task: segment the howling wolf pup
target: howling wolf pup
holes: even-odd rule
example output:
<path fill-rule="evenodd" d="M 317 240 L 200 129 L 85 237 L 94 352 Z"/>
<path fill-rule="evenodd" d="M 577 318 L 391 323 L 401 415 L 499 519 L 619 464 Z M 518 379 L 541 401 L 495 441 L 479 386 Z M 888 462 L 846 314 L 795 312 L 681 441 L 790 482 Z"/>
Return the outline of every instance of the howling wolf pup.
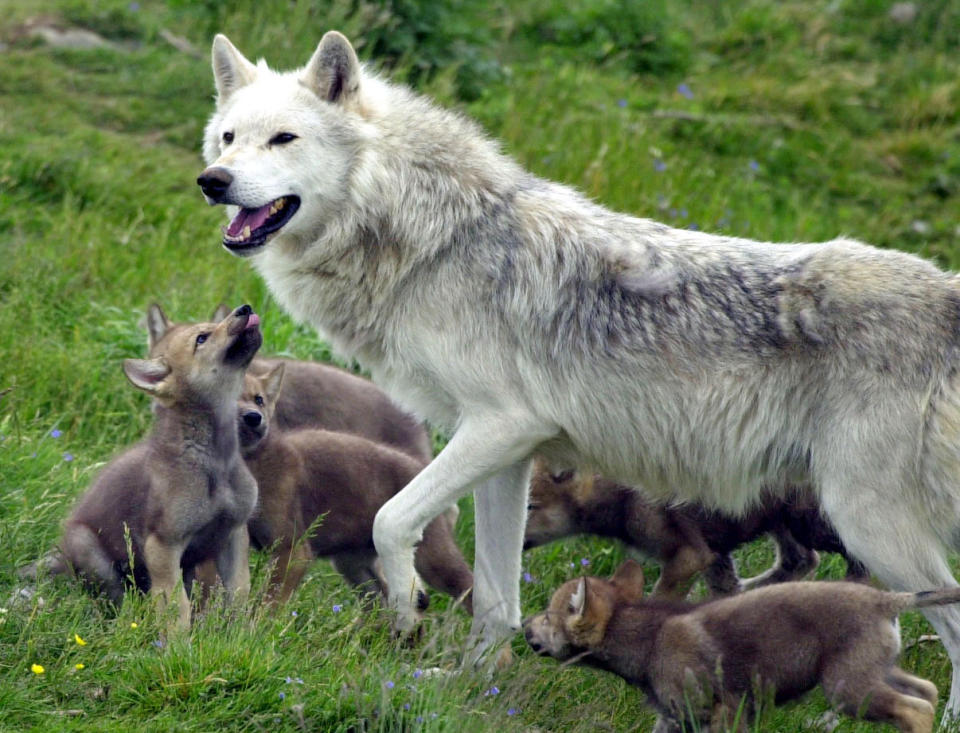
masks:
<path fill-rule="evenodd" d="M 814 244 L 771 244 L 684 230 L 606 210 L 572 190 L 522 171 L 469 121 L 367 71 L 344 36 L 330 31 L 303 69 L 281 73 L 248 61 L 224 36 L 215 37 L 212 56 L 218 103 L 203 136 L 207 167 L 197 180 L 210 204 L 226 204 L 233 217 L 222 236 L 225 249 L 250 259 L 282 306 L 296 318 L 313 325 L 340 353 L 356 358 L 400 404 L 453 434 L 443 452 L 377 514 L 373 535 L 401 629 L 416 621 L 413 549 L 424 526 L 471 490 L 477 509 L 472 661 L 520 629 L 519 579 L 530 455 L 540 452 L 555 469 L 581 465 L 661 499 L 680 498 L 732 513 L 743 512 L 765 488 L 810 484 L 848 551 L 889 587 L 904 591 L 956 585 L 944 554 L 960 540 L 960 282 L 921 258 L 845 240 Z M 924 609 L 955 666 L 948 710 L 960 714 L 960 611 L 951 606 Z"/>
<path fill-rule="evenodd" d="M 911 593 L 889 593 L 855 582 L 789 582 L 749 591 L 741 595 L 697 605 L 643 598 L 643 577 L 640 565 L 627 560 L 610 581 L 590 576 L 568 581 L 555 592 L 546 611 L 525 621 L 525 635 L 533 650 L 562 660 L 579 661 L 616 673 L 643 690 L 660 715 L 654 733 L 678 733 L 682 730 L 727 731 L 736 718 L 741 702 L 747 702 L 737 728 L 745 733 L 758 705 L 770 696 L 776 704 L 791 700 L 820 685 L 828 699 L 844 714 L 889 723 L 911 733 L 929 733 L 933 723 L 938 690 L 929 681 L 910 675 L 896 665 L 901 643 L 897 615 L 905 610 L 960 603 L 960 588 Z"/>
<path fill-rule="evenodd" d="M 118 605 L 122 599 L 125 580 L 131 571 L 137 586 L 166 602 L 178 604 L 177 628 L 189 629 L 191 608 L 185 591 L 196 565 L 212 558 L 229 594 L 244 598 L 249 590 L 248 539 L 246 524 L 257 502 L 257 484 L 240 456 L 236 424 L 236 412 L 244 371 L 262 342 L 258 317 L 248 305 L 243 305 L 218 323 L 199 323 L 183 329 L 159 348 L 151 359 L 126 359 L 123 370 L 132 384 L 154 397 L 154 425 L 148 437 L 110 462 L 83 496 L 65 523 L 61 546 L 64 559 L 87 583 Z M 134 564 L 129 566 L 128 531 Z"/>

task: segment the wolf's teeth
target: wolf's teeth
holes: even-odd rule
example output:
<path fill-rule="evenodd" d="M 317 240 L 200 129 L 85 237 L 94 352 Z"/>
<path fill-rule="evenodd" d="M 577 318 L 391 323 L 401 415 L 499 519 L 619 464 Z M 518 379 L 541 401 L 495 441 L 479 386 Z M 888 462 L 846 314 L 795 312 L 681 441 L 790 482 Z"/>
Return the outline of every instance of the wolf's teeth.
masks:
<path fill-rule="evenodd" d="M 280 198 L 275 202 L 275 206 L 278 211 L 284 208 L 285 203 L 285 199 L 284 198 Z"/>
<path fill-rule="evenodd" d="M 241 233 L 241 237 L 242 239 L 246 239 L 250 237 L 251 235 L 251 229 L 249 225 L 245 226 Z"/>
<path fill-rule="evenodd" d="M 275 203 L 270 207 L 269 211 L 269 215 L 271 216 L 276 214 L 278 210 L 276 203 Z"/>

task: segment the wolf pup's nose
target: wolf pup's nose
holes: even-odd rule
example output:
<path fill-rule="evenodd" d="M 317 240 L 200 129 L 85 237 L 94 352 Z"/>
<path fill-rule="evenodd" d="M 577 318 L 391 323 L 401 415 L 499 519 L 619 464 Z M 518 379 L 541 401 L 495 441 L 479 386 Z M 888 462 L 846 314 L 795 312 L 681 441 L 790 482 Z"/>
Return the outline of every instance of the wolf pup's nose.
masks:
<path fill-rule="evenodd" d="M 254 428 L 258 427 L 262 421 L 262 415 L 258 412 L 254 411 L 250 411 L 241 416 L 247 426 Z"/>
<path fill-rule="evenodd" d="M 251 306 L 249 304 L 245 304 L 239 307 L 238 307 L 234 314 L 237 317 L 250 315 L 253 311 Z"/>
<path fill-rule="evenodd" d="M 205 169 L 197 179 L 197 182 L 200 186 L 204 195 L 214 203 L 220 202 L 225 195 L 227 190 L 232 183 L 233 177 L 226 169 L 219 167 Z"/>

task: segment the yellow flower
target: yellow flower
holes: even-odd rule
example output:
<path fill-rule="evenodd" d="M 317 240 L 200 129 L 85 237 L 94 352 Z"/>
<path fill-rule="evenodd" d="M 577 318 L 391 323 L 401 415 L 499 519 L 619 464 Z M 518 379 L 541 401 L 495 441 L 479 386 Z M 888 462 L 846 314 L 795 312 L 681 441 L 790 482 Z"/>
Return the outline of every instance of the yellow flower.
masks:
<path fill-rule="evenodd" d="M 42 675 L 45 671 L 44 667 L 41 665 L 35 663 L 31 665 L 31 670 L 34 674 L 38 675 Z"/>
<path fill-rule="evenodd" d="M 79 635 L 75 633 L 74 635 L 74 639 L 76 643 L 80 646 L 84 646 L 88 643 L 86 641 L 82 639 Z"/>
<path fill-rule="evenodd" d="M 75 664 L 75 670 L 80 670 L 84 669 L 85 665 L 83 663 L 79 663 Z"/>
<path fill-rule="evenodd" d="M 131 622 L 130 627 L 131 629 L 135 629 L 138 628 L 138 624 L 135 622 Z"/>

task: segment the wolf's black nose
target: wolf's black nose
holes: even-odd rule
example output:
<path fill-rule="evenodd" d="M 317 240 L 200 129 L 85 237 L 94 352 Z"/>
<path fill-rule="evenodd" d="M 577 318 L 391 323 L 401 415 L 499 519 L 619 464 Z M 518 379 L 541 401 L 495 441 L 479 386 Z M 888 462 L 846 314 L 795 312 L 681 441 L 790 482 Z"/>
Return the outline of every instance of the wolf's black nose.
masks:
<path fill-rule="evenodd" d="M 252 307 L 248 304 L 244 304 L 236 309 L 234 315 L 238 317 L 250 315 L 253 311 Z"/>
<path fill-rule="evenodd" d="M 246 425 L 252 428 L 258 427 L 262 421 L 262 415 L 258 412 L 254 411 L 250 411 L 243 414 L 242 419 Z"/>
<path fill-rule="evenodd" d="M 216 202 L 221 200 L 225 195 L 227 190 L 232 183 L 233 177 L 225 168 L 217 167 L 213 167 L 203 171 L 197 180 L 205 196 Z"/>

